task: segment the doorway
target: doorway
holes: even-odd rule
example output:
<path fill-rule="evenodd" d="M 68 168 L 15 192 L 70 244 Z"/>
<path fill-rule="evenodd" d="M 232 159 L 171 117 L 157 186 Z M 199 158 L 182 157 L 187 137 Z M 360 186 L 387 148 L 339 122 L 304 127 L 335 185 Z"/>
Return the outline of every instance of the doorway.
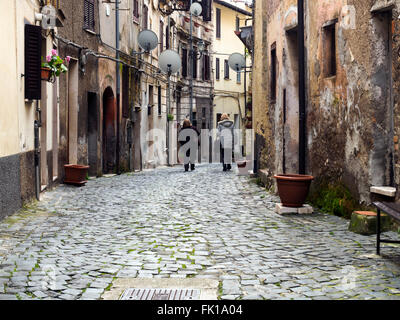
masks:
<path fill-rule="evenodd" d="M 98 162 L 97 164 L 98 154 L 97 156 L 98 146 L 97 142 L 98 140 L 98 117 L 97 98 L 97 94 L 93 92 L 87 92 L 88 114 L 87 118 L 88 120 L 87 132 L 88 144 L 88 157 L 89 171 L 89 175 L 93 176 L 97 176 Z"/>
<path fill-rule="evenodd" d="M 103 135 L 102 139 L 103 167 L 103 173 L 114 173 L 116 166 L 116 103 L 113 91 L 110 87 L 107 87 L 103 94 Z"/>

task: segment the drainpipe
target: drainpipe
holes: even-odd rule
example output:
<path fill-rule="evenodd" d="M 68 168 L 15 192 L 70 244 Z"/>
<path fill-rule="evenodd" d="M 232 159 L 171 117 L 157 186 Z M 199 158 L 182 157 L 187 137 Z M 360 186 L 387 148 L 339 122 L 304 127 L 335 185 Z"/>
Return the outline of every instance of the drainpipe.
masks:
<path fill-rule="evenodd" d="M 115 1 L 116 27 L 116 31 L 115 29 L 116 35 L 116 61 L 117 59 L 116 68 L 116 94 L 117 102 L 116 100 L 117 118 L 117 127 L 116 148 L 116 169 L 118 176 L 121 172 L 120 171 L 120 71 L 119 69 L 120 65 L 118 61 L 120 57 L 119 48 L 119 1 Z"/>
<path fill-rule="evenodd" d="M 41 126 L 41 116 L 39 104 L 39 100 L 36 101 L 37 105 L 36 110 L 38 114 L 39 120 L 35 120 L 34 123 L 34 155 L 35 177 L 35 192 L 36 198 L 39 202 L 40 198 L 41 185 L 40 180 L 40 146 L 39 133 L 39 129 Z"/>
<path fill-rule="evenodd" d="M 299 68 L 299 174 L 305 174 L 306 160 L 306 115 L 305 74 L 305 43 L 304 39 L 305 35 L 304 24 L 304 0 L 298 0 L 298 54 L 299 62 L 298 60 Z"/>

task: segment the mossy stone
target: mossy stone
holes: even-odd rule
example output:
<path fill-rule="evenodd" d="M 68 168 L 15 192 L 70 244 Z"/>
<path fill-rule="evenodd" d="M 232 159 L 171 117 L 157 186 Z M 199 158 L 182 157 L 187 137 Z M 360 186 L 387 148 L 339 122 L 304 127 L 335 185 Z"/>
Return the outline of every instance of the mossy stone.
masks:
<path fill-rule="evenodd" d="M 371 212 L 367 215 L 365 212 L 359 213 L 361 212 L 353 212 L 351 218 L 350 224 L 349 226 L 349 230 L 356 233 L 364 235 L 369 235 L 376 234 L 376 230 L 377 218 L 376 213 Z M 385 214 L 381 214 L 381 232 L 391 231 L 391 221 L 390 217 Z"/>

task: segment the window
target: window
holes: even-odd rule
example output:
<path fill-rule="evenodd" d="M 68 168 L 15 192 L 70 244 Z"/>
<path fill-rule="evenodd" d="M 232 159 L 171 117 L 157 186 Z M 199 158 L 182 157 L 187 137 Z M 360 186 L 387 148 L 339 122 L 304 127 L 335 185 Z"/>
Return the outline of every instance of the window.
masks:
<path fill-rule="evenodd" d="M 220 59 L 218 58 L 216 58 L 216 80 L 219 80 L 220 78 Z"/>
<path fill-rule="evenodd" d="M 213 0 L 203 0 L 201 1 L 202 9 L 202 13 L 203 21 L 211 21 L 212 1 Z"/>
<path fill-rule="evenodd" d="M 165 40 L 166 44 L 165 46 L 167 50 L 168 49 L 170 48 L 170 31 L 168 26 L 166 26 L 166 32 L 165 36 L 166 42 Z"/>
<path fill-rule="evenodd" d="M 239 31 L 240 25 L 240 20 L 238 16 L 236 16 L 236 31 Z"/>
<path fill-rule="evenodd" d="M 195 49 L 194 48 L 193 55 L 194 58 L 192 58 L 193 64 L 193 79 L 197 79 L 197 58 L 196 60 L 197 54 L 197 50 Z"/>
<path fill-rule="evenodd" d="M 161 116 L 162 112 L 162 90 L 161 86 L 158 86 L 158 115 Z"/>
<path fill-rule="evenodd" d="M 216 38 L 221 38 L 221 11 L 218 7 L 216 10 Z"/>
<path fill-rule="evenodd" d="M 148 29 L 148 8 L 145 4 L 143 7 L 143 29 Z"/>
<path fill-rule="evenodd" d="M 203 81 L 207 81 L 210 80 L 210 60 L 208 55 L 203 55 L 203 70 L 202 77 Z"/>
<path fill-rule="evenodd" d="M 159 37 L 160 41 L 160 47 L 159 52 L 161 53 L 164 49 L 164 25 L 163 21 L 160 21 Z"/>
<path fill-rule="evenodd" d="M 133 20 L 137 22 L 139 22 L 139 0 L 133 0 Z"/>
<path fill-rule="evenodd" d="M 334 22 L 323 28 L 323 37 L 324 45 L 323 43 L 324 57 L 324 77 L 331 77 L 336 75 L 336 23 Z"/>
<path fill-rule="evenodd" d="M 240 84 L 241 82 L 241 72 L 237 72 L 237 83 Z"/>
<path fill-rule="evenodd" d="M 229 77 L 229 65 L 228 60 L 224 60 L 224 79 L 227 79 L 228 81 Z"/>
<path fill-rule="evenodd" d="M 188 53 L 186 48 L 182 48 L 182 77 L 187 77 L 187 61 Z"/>
<path fill-rule="evenodd" d="M 89 30 L 94 31 L 95 23 L 95 5 L 94 0 L 84 0 L 84 24 L 83 28 Z"/>
<path fill-rule="evenodd" d="M 270 88 L 271 92 L 270 93 L 270 98 L 272 102 L 276 101 L 277 81 L 277 62 L 276 47 L 276 43 L 274 43 L 271 47 L 271 64 L 270 71 L 271 69 Z"/>
<path fill-rule="evenodd" d="M 129 118 L 129 72 L 130 68 L 128 66 L 124 66 L 123 68 L 122 83 L 122 116 L 125 118 Z"/>

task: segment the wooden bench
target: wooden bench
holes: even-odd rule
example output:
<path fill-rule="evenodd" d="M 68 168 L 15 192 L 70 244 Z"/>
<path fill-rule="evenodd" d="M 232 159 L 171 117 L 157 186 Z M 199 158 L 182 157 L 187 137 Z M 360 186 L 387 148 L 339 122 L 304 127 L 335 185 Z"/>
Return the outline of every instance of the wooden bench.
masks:
<path fill-rule="evenodd" d="M 380 235 L 381 233 L 381 211 L 385 213 L 396 220 L 400 222 L 400 203 L 396 202 L 375 202 L 373 203 L 377 210 L 377 222 L 376 226 L 377 230 L 377 255 L 380 255 L 380 244 L 383 243 L 396 243 L 400 244 L 400 241 L 381 239 Z"/>

